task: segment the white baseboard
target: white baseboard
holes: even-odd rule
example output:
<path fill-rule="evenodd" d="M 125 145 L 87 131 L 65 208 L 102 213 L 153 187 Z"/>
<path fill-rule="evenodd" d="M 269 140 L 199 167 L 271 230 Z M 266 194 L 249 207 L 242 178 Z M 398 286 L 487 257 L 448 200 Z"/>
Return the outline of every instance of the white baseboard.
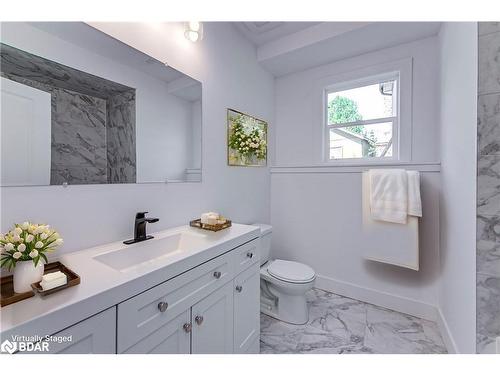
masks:
<path fill-rule="evenodd" d="M 459 354 L 459 352 L 450 330 L 442 312 L 438 307 L 437 312 L 437 323 L 441 333 L 444 342 L 447 349 L 448 353 L 453 354 Z"/>
<path fill-rule="evenodd" d="M 438 311 L 436 307 L 423 302 L 392 294 L 387 293 L 364 287 L 354 284 L 337 280 L 332 278 L 321 275 L 317 275 L 315 287 L 324 290 L 372 304 L 404 313 L 424 319 L 438 322 Z"/>

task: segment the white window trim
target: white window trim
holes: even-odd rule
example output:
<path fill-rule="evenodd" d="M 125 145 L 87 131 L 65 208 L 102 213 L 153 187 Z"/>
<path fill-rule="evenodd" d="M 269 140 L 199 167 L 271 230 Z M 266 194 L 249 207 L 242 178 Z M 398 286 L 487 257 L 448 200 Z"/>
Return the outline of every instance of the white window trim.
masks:
<path fill-rule="evenodd" d="M 316 108 L 316 118 L 315 137 L 319 146 L 315 157 L 317 165 L 342 166 L 363 166 L 405 163 L 411 162 L 412 127 L 412 57 L 376 65 L 368 66 L 360 69 L 333 76 L 323 77 L 315 81 L 313 89 L 318 100 L 313 108 Z M 393 148 L 393 157 L 379 157 L 344 159 L 329 159 L 329 137 L 326 137 L 327 111 L 327 99 L 326 91 L 342 91 L 346 89 L 377 83 L 381 79 L 394 79 L 396 72 L 398 76 L 398 88 L 397 113 L 399 121 L 393 127 L 393 142 L 397 142 L 397 151 Z M 349 123 L 348 126 L 356 125 L 359 123 Z M 380 118 L 375 121 L 380 122 Z"/>

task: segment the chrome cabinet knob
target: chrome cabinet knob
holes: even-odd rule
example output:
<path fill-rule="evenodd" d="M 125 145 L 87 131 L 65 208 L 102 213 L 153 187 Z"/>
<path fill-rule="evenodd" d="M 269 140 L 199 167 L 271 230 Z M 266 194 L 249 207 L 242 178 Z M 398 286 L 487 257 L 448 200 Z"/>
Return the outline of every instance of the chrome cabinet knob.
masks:
<path fill-rule="evenodd" d="M 213 273 L 213 275 L 216 279 L 220 279 L 221 275 L 222 275 L 220 271 L 217 271 Z"/>
<path fill-rule="evenodd" d="M 185 323 L 183 326 L 184 331 L 187 333 L 191 332 L 192 328 L 192 327 L 191 323 Z"/>
<path fill-rule="evenodd" d="M 236 291 L 240 293 L 242 290 L 243 289 L 241 285 L 237 285 L 235 289 L 236 289 Z"/>
<path fill-rule="evenodd" d="M 204 319 L 203 316 L 199 316 L 199 315 L 195 317 L 195 320 L 198 325 L 201 325 L 202 324 Z"/>
<path fill-rule="evenodd" d="M 251 259 L 253 257 L 253 253 L 252 252 L 248 252 L 246 255 L 247 257 Z"/>
<path fill-rule="evenodd" d="M 160 312 L 164 312 L 166 311 L 168 307 L 168 303 L 166 302 L 161 302 L 159 303 L 158 304 L 158 308 Z"/>

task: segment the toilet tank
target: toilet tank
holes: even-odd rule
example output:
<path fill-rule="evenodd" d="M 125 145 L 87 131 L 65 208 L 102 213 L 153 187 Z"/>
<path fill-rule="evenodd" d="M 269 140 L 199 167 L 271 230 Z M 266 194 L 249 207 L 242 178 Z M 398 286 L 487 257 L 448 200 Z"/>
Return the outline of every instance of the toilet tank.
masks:
<path fill-rule="evenodd" d="M 260 264 L 262 265 L 268 261 L 270 256 L 271 244 L 272 225 L 264 224 L 257 223 L 251 225 L 259 227 L 261 231 L 260 240 L 261 251 Z"/>

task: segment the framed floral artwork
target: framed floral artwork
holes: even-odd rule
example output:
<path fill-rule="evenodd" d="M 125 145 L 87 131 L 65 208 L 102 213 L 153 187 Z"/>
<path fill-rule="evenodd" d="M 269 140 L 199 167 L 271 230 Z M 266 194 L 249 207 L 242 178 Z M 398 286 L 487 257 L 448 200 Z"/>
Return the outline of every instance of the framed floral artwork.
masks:
<path fill-rule="evenodd" d="M 259 167 L 267 165 L 267 130 L 268 124 L 264 121 L 238 111 L 229 108 L 227 111 L 228 141 L 228 166 L 252 166 Z"/>

